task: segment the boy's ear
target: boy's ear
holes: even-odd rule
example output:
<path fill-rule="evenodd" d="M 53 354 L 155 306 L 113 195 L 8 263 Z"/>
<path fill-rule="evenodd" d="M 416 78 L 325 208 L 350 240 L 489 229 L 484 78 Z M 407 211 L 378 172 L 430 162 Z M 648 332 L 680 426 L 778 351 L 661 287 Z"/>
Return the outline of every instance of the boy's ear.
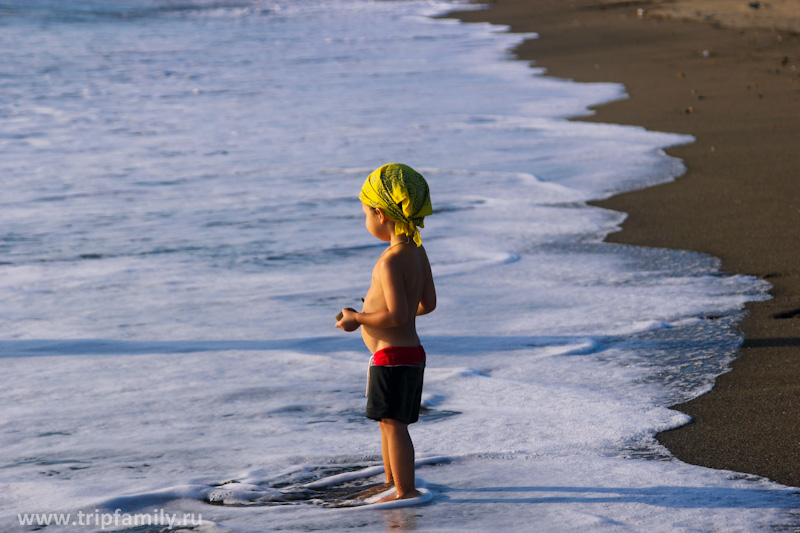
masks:
<path fill-rule="evenodd" d="M 375 213 L 378 217 L 380 223 L 383 224 L 387 218 L 385 213 L 381 208 L 377 207 L 373 209 Z"/>

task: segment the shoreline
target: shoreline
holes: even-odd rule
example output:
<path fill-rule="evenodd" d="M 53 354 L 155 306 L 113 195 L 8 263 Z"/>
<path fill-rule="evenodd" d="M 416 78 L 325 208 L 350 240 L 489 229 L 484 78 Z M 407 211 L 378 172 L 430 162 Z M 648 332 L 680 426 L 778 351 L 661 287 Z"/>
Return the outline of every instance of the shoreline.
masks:
<path fill-rule="evenodd" d="M 629 214 L 620 232 L 607 236 L 607 242 L 698 251 L 720 258 L 725 272 L 757 276 L 771 283 L 770 300 L 748 303 L 740 328 L 745 338 L 730 371 L 717 379 L 711 392 L 672 408 L 691 415 L 692 423 L 656 436 L 678 459 L 691 464 L 758 475 L 786 485 L 800 486 L 800 273 L 800 165 L 792 155 L 800 129 L 800 18 L 784 17 L 785 12 L 800 13 L 800 0 L 736 5 L 718 0 L 665 2 L 661 0 L 625 2 L 602 0 L 490 0 L 488 10 L 454 11 L 445 16 L 468 22 L 489 22 L 509 26 L 512 32 L 536 32 L 540 38 L 526 40 L 513 50 L 516 57 L 548 70 L 544 75 L 584 82 L 615 82 L 625 85 L 629 97 L 591 109 L 597 114 L 573 120 L 643 126 L 651 130 L 694 135 L 696 142 L 665 150 L 684 161 L 688 171 L 673 182 L 616 196 L 590 204 Z M 776 29 L 775 20 L 785 20 L 785 25 Z"/>

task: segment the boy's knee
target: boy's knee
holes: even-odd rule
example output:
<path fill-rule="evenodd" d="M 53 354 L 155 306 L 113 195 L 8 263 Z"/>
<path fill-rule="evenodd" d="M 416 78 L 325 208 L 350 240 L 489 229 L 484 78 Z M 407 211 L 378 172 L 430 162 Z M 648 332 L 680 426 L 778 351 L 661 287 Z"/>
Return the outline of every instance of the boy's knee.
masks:
<path fill-rule="evenodd" d="M 380 422 L 382 426 L 389 429 L 400 430 L 406 429 L 408 426 L 408 424 L 398 421 L 394 419 L 387 418 L 383 418 Z"/>

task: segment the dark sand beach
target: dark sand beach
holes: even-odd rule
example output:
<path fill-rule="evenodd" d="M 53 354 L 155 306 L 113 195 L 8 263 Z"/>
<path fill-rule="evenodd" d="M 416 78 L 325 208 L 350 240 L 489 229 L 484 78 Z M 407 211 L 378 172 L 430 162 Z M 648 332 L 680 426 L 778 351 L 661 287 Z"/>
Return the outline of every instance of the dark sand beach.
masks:
<path fill-rule="evenodd" d="M 760 475 L 787 485 L 800 486 L 800 156 L 800 0 L 757 2 L 721 0 L 631 1 L 581 0 L 491 0 L 489 10 L 461 12 L 454 16 L 466 21 L 485 21 L 509 25 L 513 31 L 538 33 L 540 38 L 527 40 L 515 50 L 519 58 L 548 69 L 548 75 L 582 81 L 620 82 L 626 86 L 630 98 L 599 107 L 595 115 L 581 120 L 644 126 L 651 130 L 692 134 L 697 142 L 667 150 L 685 163 L 689 171 L 675 182 L 611 198 L 595 205 L 629 213 L 622 231 L 609 236 L 609 242 L 693 250 L 720 257 L 724 271 L 758 276 L 772 284 L 771 300 L 748 304 L 748 315 L 740 326 L 746 338 L 731 371 L 719 377 L 710 393 L 674 408 L 691 415 L 693 423 L 657 436 L 678 458 L 688 463 Z"/>

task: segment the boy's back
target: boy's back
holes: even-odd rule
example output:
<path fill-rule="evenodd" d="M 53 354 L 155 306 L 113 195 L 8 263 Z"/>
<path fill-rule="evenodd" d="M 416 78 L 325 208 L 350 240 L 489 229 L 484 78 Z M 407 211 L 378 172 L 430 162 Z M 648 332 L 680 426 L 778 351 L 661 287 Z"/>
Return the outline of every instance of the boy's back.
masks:
<path fill-rule="evenodd" d="M 427 310 L 435 306 L 435 297 L 430 266 L 425 249 L 421 246 L 417 247 L 413 241 L 409 243 L 402 242 L 388 248 L 378 259 L 373 270 L 371 285 L 364 300 L 363 312 L 369 313 L 388 308 L 388 303 L 399 299 L 398 305 L 405 308 L 406 321 L 394 327 L 385 328 L 362 325 L 362 337 L 368 349 L 373 353 L 388 347 L 411 347 L 421 345 L 415 327 L 417 314 L 420 309 Z"/>

